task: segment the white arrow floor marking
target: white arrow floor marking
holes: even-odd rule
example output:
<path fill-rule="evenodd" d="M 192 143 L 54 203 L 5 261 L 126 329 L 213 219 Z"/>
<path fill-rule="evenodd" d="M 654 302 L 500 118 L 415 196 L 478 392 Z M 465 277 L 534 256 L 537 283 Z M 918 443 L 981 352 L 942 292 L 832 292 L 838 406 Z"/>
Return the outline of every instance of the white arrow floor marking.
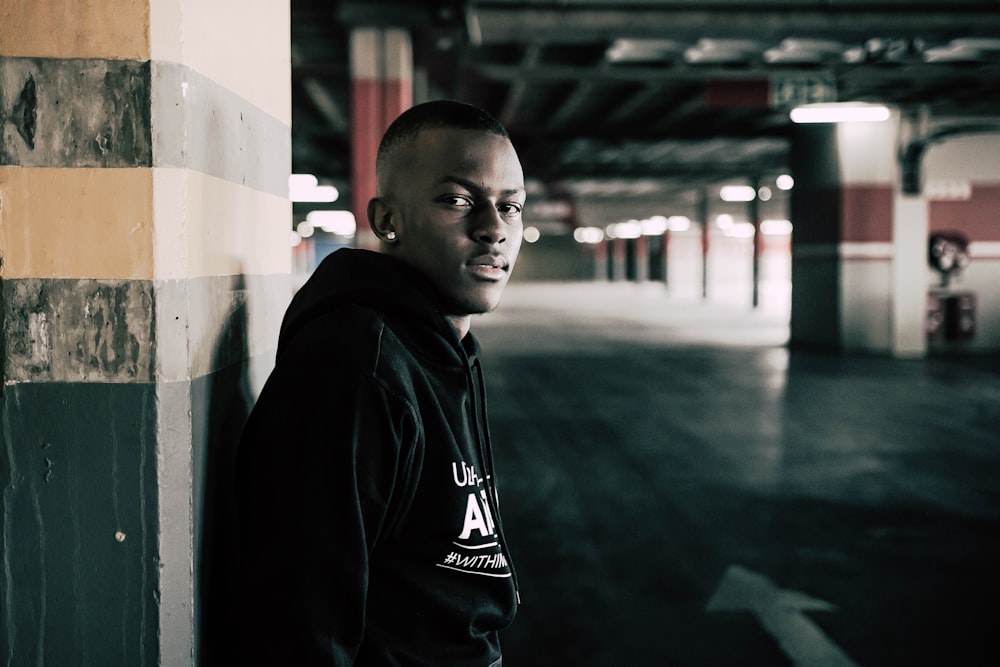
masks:
<path fill-rule="evenodd" d="M 780 589 L 769 579 L 748 569 L 733 565 L 728 568 L 715 592 L 706 607 L 706 612 L 731 611 L 746 611 L 754 614 L 767 632 L 776 640 L 781 648 L 797 667 L 859 667 L 812 622 L 801 612 L 808 611 L 833 611 L 837 608 L 829 603 L 797 591 Z"/>

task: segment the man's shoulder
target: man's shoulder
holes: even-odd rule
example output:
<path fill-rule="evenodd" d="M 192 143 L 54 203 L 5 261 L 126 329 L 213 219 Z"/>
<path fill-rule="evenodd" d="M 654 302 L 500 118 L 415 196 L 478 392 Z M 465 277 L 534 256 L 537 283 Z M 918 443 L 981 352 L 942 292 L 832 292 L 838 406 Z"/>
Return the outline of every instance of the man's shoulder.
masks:
<path fill-rule="evenodd" d="M 361 304 L 350 302 L 345 302 L 335 305 L 313 316 L 309 320 L 298 325 L 293 336 L 280 346 L 290 352 L 294 350 L 305 350 L 315 352 L 343 349 L 358 351 L 377 344 L 379 336 L 385 325 L 384 316 L 375 308 Z"/>

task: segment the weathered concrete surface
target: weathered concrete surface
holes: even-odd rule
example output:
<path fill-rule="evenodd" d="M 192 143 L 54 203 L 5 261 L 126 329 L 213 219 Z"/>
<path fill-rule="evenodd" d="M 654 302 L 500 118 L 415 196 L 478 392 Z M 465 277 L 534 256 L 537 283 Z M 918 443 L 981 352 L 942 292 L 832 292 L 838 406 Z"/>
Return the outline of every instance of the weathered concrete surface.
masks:
<path fill-rule="evenodd" d="M 269 193 L 287 196 L 287 176 L 291 169 L 291 126 L 194 70 L 174 63 L 87 59 L 0 58 L 0 165 L 47 167 L 126 167 L 155 166 L 189 168 Z"/>
<path fill-rule="evenodd" d="M 152 166 L 150 64 L 142 61 L 83 59 L 0 58 L 0 164 L 39 167 L 135 167 Z"/>
<path fill-rule="evenodd" d="M 158 665 L 157 459 L 155 386 L 147 384 L 27 383 L 5 386 L 0 401 L 0 553 L 3 557 L 0 579 L 0 665 Z"/>
<path fill-rule="evenodd" d="M 286 276 L 239 276 L 204 277 L 183 281 L 156 281 L 157 330 L 155 335 L 158 353 L 156 376 L 159 381 L 175 381 L 203 376 L 262 354 L 273 356 L 282 317 L 292 294 L 292 288 Z"/>
<path fill-rule="evenodd" d="M 249 101 L 195 70 L 173 63 L 153 62 L 152 67 L 152 116 L 154 155 L 154 166 L 192 169 L 235 183 L 284 197 L 288 196 L 288 175 L 291 170 L 291 133 L 289 125 L 270 115 Z"/>
<path fill-rule="evenodd" d="M 36 279 L 3 280 L 4 342 L 5 382 L 149 382 L 153 380 L 155 335 L 152 281 L 133 281 Z"/>

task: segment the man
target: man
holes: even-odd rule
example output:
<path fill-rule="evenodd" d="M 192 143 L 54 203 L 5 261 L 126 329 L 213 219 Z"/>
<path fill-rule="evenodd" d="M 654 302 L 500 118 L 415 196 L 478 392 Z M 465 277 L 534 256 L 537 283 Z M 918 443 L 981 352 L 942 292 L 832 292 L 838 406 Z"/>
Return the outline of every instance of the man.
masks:
<path fill-rule="evenodd" d="M 293 300 L 281 326 L 276 365 L 245 428 L 238 458 L 238 481 L 244 662 L 258 664 L 491 666 L 502 662 L 497 633 L 512 621 L 518 602 L 516 584 L 501 526 L 477 342 L 469 332 L 472 315 L 496 308 L 519 252 L 525 191 L 520 163 L 504 128 L 476 106 L 437 100 L 408 109 L 388 129 L 377 152 L 377 194 L 366 211 L 381 251 L 341 250 L 324 260 Z"/>

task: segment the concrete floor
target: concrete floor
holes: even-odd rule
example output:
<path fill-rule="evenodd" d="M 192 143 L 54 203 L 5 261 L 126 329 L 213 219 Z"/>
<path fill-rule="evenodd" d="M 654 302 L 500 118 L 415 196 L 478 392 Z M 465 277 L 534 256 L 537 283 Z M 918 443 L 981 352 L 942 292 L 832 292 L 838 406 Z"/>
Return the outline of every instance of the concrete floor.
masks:
<path fill-rule="evenodd" d="M 749 314 L 745 308 L 674 300 L 656 285 L 512 284 L 501 309 L 473 324 L 485 351 L 492 428 L 505 526 L 519 576 L 523 603 L 515 625 L 503 635 L 506 662 L 513 666 L 710 666 L 993 665 L 1000 649 L 1000 404 L 1000 364 L 997 359 L 936 359 L 918 361 L 832 356 L 787 351 L 787 313 L 780 306 Z"/>

